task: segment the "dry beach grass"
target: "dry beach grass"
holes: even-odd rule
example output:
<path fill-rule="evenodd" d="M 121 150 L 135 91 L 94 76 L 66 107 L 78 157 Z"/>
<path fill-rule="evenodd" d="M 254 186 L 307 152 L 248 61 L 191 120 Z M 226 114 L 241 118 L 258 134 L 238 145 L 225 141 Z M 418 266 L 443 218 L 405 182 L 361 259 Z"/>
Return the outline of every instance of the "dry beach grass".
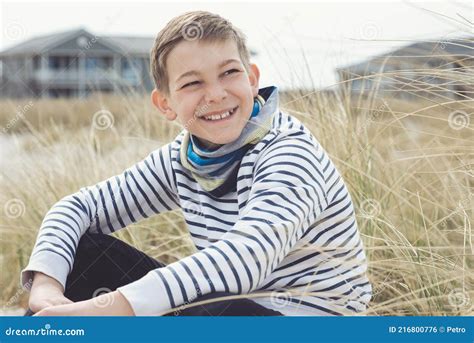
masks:
<path fill-rule="evenodd" d="M 369 276 L 374 288 L 374 296 L 367 315 L 472 315 L 473 250 L 471 225 L 474 207 L 474 187 L 473 100 L 466 98 L 427 97 L 415 95 L 415 100 L 405 101 L 393 98 L 380 99 L 375 88 L 363 96 L 352 96 L 347 92 L 301 91 L 284 94 L 281 103 L 283 108 L 302 120 L 312 131 L 331 157 L 344 177 L 356 206 L 357 218 L 369 261 Z M 147 96 L 122 97 L 98 94 L 84 100 L 2 100 L 0 104 L 0 124 L 3 128 L 0 189 L 1 220 L 0 225 L 1 305 L 5 308 L 26 307 L 27 294 L 19 289 L 19 272 L 26 265 L 42 220 L 48 209 L 61 197 L 116 174 L 144 157 L 152 150 L 171 140 L 181 130 L 177 124 L 168 122 L 154 111 Z M 180 212 L 172 211 L 135 224 L 114 234 L 149 254 L 168 263 L 192 253 L 194 249 Z"/>

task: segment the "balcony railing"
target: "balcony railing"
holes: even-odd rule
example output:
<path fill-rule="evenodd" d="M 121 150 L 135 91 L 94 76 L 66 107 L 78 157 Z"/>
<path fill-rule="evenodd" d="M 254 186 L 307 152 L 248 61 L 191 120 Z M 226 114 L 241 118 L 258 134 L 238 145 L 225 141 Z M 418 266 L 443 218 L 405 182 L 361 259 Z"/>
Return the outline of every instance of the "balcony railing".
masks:
<path fill-rule="evenodd" d="M 122 85 L 137 86 L 140 82 L 140 78 L 138 72 L 126 70 L 120 75 L 112 69 L 108 70 L 101 69 L 91 70 L 63 70 L 43 69 L 35 72 L 33 77 L 35 81 L 42 83 L 46 83 L 50 85 L 65 86 L 85 84 L 87 85 L 92 84 L 100 86 L 101 85 L 121 84 Z"/>

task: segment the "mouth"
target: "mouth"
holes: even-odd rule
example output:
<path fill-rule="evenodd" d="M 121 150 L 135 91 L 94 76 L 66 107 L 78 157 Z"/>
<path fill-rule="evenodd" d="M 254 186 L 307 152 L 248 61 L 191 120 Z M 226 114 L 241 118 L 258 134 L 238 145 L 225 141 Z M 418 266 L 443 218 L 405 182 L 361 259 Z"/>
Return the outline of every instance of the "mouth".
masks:
<path fill-rule="evenodd" d="M 218 123 L 225 122 L 231 119 L 236 112 L 239 106 L 237 106 L 229 110 L 219 114 L 204 116 L 199 117 L 199 119 L 203 120 L 209 123 Z"/>

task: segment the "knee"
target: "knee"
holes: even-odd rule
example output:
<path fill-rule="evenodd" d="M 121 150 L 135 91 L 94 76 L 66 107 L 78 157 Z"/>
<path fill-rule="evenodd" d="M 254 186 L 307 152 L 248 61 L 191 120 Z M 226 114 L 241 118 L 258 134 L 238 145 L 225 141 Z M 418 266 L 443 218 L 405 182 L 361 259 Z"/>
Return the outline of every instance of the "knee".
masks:
<path fill-rule="evenodd" d="M 113 238 L 105 234 L 94 234 L 86 232 L 80 239 L 77 249 L 76 254 L 80 254 L 78 253 L 89 255 L 94 251 L 99 251 L 103 249 L 104 244 L 106 244 Z"/>
<path fill-rule="evenodd" d="M 80 275 L 92 265 L 97 265 L 99 260 L 100 260 L 106 245 L 108 241 L 108 236 L 103 234 L 96 234 L 86 233 L 81 236 L 75 254 L 73 266 L 71 273 L 68 278 L 68 282 L 71 277 L 75 278 Z"/>

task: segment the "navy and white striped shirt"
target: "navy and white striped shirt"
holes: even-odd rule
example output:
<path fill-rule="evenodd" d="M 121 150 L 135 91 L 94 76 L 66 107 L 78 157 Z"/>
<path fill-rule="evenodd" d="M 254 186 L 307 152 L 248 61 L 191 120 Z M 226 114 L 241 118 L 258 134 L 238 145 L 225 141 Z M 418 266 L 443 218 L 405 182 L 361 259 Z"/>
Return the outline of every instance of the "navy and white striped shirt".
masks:
<path fill-rule="evenodd" d="M 118 289 L 129 301 L 136 315 L 160 315 L 210 292 L 229 292 L 237 294 L 266 293 L 261 297 L 251 299 L 264 306 L 279 311 L 285 315 L 354 315 L 363 312 L 371 298 L 371 286 L 366 275 L 367 263 L 357 226 L 351 198 L 340 175 L 326 153 L 311 133 L 298 119 L 284 112 L 277 112 L 273 118 L 272 128 L 263 139 L 247 151 L 241 162 L 234 189 L 219 198 L 204 191 L 191 175 L 180 163 L 178 157 L 183 131 L 170 143 L 154 151 L 143 160 L 121 173 L 93 186 L 81 188 L 77 193 L 64 197 L 51 208 L 44 219 L 28 265 L 22 272 L 22 285 L 26 284 L 33 271 L 40 271 L 56 279 L 64 286 L 71 269 L 80 237 L 87 231 L 108 234 L 155 214 L 181 208 L 197 252 L 165 267 L 153 270 L 142 278 Z"/>

